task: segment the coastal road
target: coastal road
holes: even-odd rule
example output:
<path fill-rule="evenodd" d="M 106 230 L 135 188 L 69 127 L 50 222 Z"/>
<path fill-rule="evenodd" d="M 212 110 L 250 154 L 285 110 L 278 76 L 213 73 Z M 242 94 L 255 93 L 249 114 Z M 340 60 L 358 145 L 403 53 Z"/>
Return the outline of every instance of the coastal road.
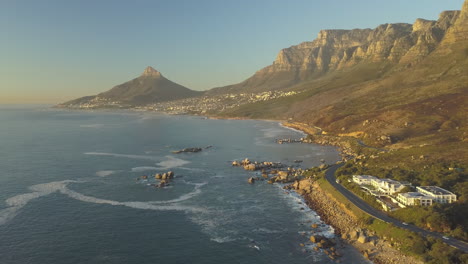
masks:
<path fill-rule="evenodd" d="M 337 190 L 342 194 L 351 202 L 363 211 L 368 214 L 385 222 L 390 223 L 398 227 L 412 231 L 420 234 L 424 236 L 430 236 L 435 237 L 440 239 L 447 244 L 453 247 L 461 250 L 468 253 L 468 244 L 462 241 L 452 238 L 445 237 L 441 233 L 429 231 L 410 224 L 404 224 L 400 221 L 390 217 L 381 211 L 376 209 L 372 207 L 360 198 L 344 187 L 336 182 L 335 173 L 337 169 L 345 164 L 332 165 L 326 172 L 325 175 L 326 180 Z"/>

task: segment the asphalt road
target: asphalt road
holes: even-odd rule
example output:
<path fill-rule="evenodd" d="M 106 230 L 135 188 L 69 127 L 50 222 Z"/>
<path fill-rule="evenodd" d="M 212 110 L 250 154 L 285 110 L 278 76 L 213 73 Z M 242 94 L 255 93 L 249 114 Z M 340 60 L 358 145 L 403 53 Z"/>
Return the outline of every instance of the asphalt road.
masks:
<path fill-rule="evenodd" d="M 453 247 L 461 250 L 468 253 L 468 243 L 452 238 L 445 239 L 443 234 L 436 232 L 432 232 L 418 227 L 413 225 L 407 224 L 406 225 L 399 221 L 372 207 L 360 198 L 336 182 L 335 173 L 338 168 L 345 164 L 340 164 L 338 165 L 333 165 L 326 171 L 325 176 L 326 180 L 347 198 L 351 202 L 363 211 L 372 216 L 388 223 L 391 223 L 398 227 L 412 231 L 420 234 L 424 236 L 432 236 L 436 238 L 440 238 L 444 242 L 449 245 Z"/>

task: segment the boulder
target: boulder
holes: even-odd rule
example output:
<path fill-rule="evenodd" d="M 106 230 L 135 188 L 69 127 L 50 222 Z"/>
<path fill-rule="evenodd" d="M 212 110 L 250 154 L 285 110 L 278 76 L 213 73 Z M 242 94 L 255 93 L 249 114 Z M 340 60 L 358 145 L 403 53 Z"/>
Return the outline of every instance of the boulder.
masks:
<path fill-rule="evenodd" d="M 167 184 L 168 183 L 164 180 L 162 180 L 157 187 L 160 187 L 161 188 L 166 186 Z"/>
<path fill-rule="evenodd" d="M 168 178 L 167 173 L 163 173 L 161 178 L 162 180 L 166 180 Z"/>
<path fill-rule="evenodd" d="M 250 164 L 251 163 L 249 159 L 247 158 L 245 158 L 245 159 L 241 161 L 241 164 L 245 166 L 246 165 Z"/>
<path fill-rule="evenodd" d="M 161 179 L 162 177 L 163 176 L 159 173 L 157 174 L 155 174 L 155 179 Z"/>
<path fill-rule="evenodd" d="M 359 232 L 355 230 L 351 231 L 349 234 L 349 238 L 353 240 L 358 239 L 359 235 Z"/>
<path fill-rule="evenodd" d="M 246 170 L 253 171 L 257 169 L 257 166 L 254 164 L 247 164 L 249 165 L 244 165 L 244 169 Z"/>
<path fill-rule="evenodd" d="M 170 171 L 167 173 L 167 177 L 170 179 L 174 178 L 174 172 L 172 171 Z"/>
<path fill-rule="evenodd" d="M 333 241 L 332 241 L 329 239 L 324 237 L 320 240 L 319 244 L 323 245 L 322 246 L 322 248 L 328 248 L 333 246 L 334 245 Z"/>
<path fill-rule="evenodd" d="M 363 234 L 361 234 L 358 239 L 358 242 L 362 243 L 366 243 L 369 242 L 369 241 L 368 237 Z"/>
<path fill-rule="evenodd" d="M 254 184 L 255 182 L 255 178 L 254 177 L 250 177 L 248 180 L 249 185 L 250 184 Z"/>
<path fill-rule="evenodd" d="M 319 225 L 315 223 L 310 226 L 313 228 L 317 228 L 318 226 Z"/>
<path fill-rule="evenodd" d="M 240 166 L 240 163 L 237 161 L 233 161 L 232 164 L 232 166 Z"/>
<path fill-rule="evenodd" d="M 313 243 L 318 243 L 321 239 L 322 241 L 323 237 L 319 235 L 313 235 L 310 237 L 310 241 Z"/>

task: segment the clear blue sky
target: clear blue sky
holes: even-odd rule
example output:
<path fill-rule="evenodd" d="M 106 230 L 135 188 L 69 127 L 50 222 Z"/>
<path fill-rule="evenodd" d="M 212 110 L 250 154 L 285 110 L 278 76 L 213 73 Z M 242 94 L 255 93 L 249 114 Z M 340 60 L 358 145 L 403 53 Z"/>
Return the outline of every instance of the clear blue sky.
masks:
<path fill-rule="evenodd" d="M 412 23 L 417 18 L 436 19 L 441 11 L 461 8 L 463 0 L 268 0 L 151 0 L 1 0 L 0 5 L 0 103 L 55 103 L 81 96 L 96 94 L 138 76 L 146 66 L 153 66 L 169 79 L 192 89 L 201 90 L 241 82 L 258 70 L 272 63 L 280 49 L 314 39 L 320 29 L 372 28 L 384 23 L 405 22 Z"/>

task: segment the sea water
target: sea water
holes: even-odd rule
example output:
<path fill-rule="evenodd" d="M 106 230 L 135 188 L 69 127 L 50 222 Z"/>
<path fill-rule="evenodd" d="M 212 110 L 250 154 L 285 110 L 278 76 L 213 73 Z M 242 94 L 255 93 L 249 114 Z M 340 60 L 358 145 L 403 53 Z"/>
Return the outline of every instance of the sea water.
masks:
<path fill-rule="evenodd" d="M 333 263 L 324 253 L 313 251 L 308 239 L 311 234 L 321 234 L 333 238 L 333 229 L 323 223 L 317 215 L 305 205 L 301 197 L 293 193 L 284 191 L 280 185 L 271 185 L 261 180 L 250 186 L 246 180 L 257 173 L 230 166 L 232 161 L 247 158 L 258 161 L 273 161 L 304 168 L 319 165 L 323 159 L 328 163 L 339 161 L 339 153 L 332 147 L 297 143 L 280 145 L 274 141 L 279 138 L 300 138 L 304 134 L 280 126 L 278 122 L 243 120 L 213 120 L 199 117 L 167 115 L 143 112 L 72 111 L 52 109 L 47 107 L 16 107 L 0 106 L 0 264 L 53 263 Z M 166 188 L 155 188 L 154 174 L 173 171 L 176 176 Z M 202 152 L 175 154 L 171 152 L 190 147 L 203 147 Z M 346 256 L 346 262 L 357 263 L 362 260 L 357 253 Z M 309 228 L 314 222 L 320 226 L 315 229 Z M 140 179 L 147 174 L 148 180 Z M 304 160 L 299 165 L 295 160 Z"/>

